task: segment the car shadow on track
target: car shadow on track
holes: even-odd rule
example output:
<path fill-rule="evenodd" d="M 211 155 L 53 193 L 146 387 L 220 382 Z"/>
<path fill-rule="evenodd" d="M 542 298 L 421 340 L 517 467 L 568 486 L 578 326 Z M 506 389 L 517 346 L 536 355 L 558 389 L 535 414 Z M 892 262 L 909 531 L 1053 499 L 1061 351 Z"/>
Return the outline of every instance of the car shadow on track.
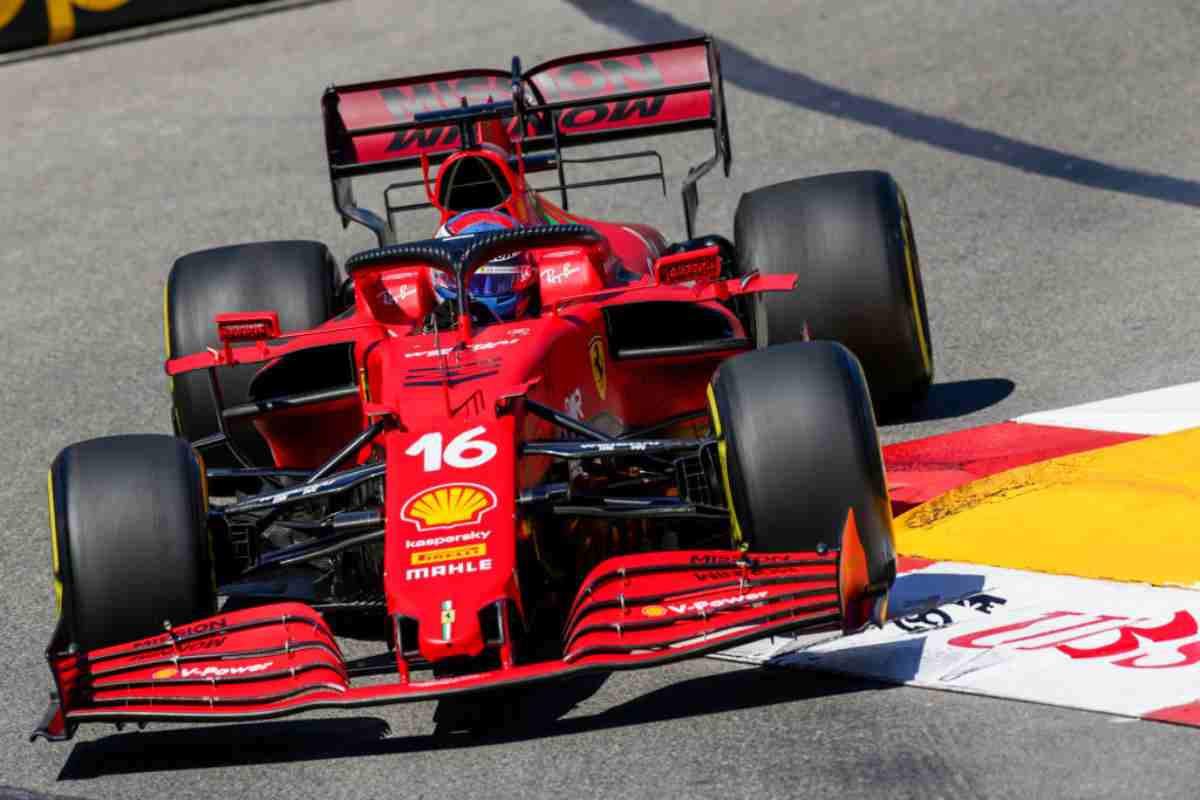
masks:
<path fill-rule="evenodd" d="M 938 383 L 931 386 L 928 395 L 906 415 L 882 420 L 880 424 L 904 424 L 945 419 L 969 415 L 1001 402 L 1015 391 L 1015 382 L 1002 378 L 984 378 Z"/>
<path fill-rule="evenodd" d="M 86 780 L 110 775 L 397 755 L 554 737 L 675 720 L 836 695 L 891 688 L 884 684 L 852 678 L 774 669 L 745 668 L 683 680 L 591 715 L 558 718 L 572 707 L 571 699 L 594 692 L 607 676 L 594 676 L 541 687 L 527 692 L 517 714 L 508 718 L 502 729 L 480 732 L 391 737 L 388 723 L 376 717 L 307 719 L 116 734 L 76 744 L 59 774 L 58 780 Z"/>

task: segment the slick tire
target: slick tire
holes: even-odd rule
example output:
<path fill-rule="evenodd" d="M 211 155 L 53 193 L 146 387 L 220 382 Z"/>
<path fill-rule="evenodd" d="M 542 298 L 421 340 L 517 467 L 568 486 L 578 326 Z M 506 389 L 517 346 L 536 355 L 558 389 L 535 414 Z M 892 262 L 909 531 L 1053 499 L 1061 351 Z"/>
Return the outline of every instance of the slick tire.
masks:
<path fill-rule="evenodd" d="M 270 310 L 277 311 L 283 332 L 315 327 L 334 316 L 338 269 L 326 245 L 310 241 L 278 241 L 226 246 L 188 254 L 175 261 L 164 292 L 164 334 L 167 359 L 220 346 L 214 319 L 218 313 Z M 171 383 L 174 431 L 191 442 L 218 432 L 216 412 L 205 370 L 176 376 Z M 225 406 L 247 403 L 250 381 L 261 365 L 253 364 L 218 369 Z M 238 448 L 257 464 L 272 464 L 267 445 L 248 421 L 235 424 L 230 429 Z M 224 447 L 213 447 L 203 454 L 210 467 L 239 467 Z M 213 487 L 220 494 L 227 488 L 224 484 Z"/>
<path fill-rule="evenodd" d="M 829 174 L 781 183 L 742 195 L 735 216 L 737 271 L 742 276 L 757 270 L 763 274 L 797 273 L 800 279 L 794 292 L 769 292 L 747 307 L 746 321 L 760 347 L 812 338 L 836 340 L 847 346 L 862 363 L 880 419 L 904 416 L 926 395 L 934 375 L 932 348 L 918 255 L 904 195 L 891 176 L 878 170 Z"/>
<path fill-rule="evenodd" d="M 216 601 L 206 520 L 207 501 L 202 462 L 185 440 L 165 435 L 123 435 L 90 440 L 64 448 L 51 465 L 48 481 L 53 562 L 60 615 L 72 642 L 87 651 L 162 633 L 164 620 L 176 625 L 215 614 Z"/>
<path fill-rule="evenodd" d="M 755 552 L 801 552 L 838 547 L 851 508 L 867 556 L 870 581 L 890 584 L 896 572 L 891 512 L 875 421 L 862 368 L 850 350 L 836 342 L 802 342 L 775 346 L 738 355 L 723 363 L 713 376 L 709 390 L 710 411 L 719 442 L 718 451 L 726 499 L 732 513 L 734 545 Z"/>

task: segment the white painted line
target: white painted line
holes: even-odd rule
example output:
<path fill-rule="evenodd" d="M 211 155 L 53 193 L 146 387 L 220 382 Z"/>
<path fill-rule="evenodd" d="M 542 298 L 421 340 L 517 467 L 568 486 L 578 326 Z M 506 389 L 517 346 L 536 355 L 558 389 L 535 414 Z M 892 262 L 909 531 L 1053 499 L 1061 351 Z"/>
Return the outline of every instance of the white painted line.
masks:
<path fill-rule="evenodd" d="M 1049 411 L 1033 413 L 1017 417 L 1015 421 L 1032 424 L 1149 435 L 1161 435 L 1200 426 L 1200 382 L 1186 384 Z"/>

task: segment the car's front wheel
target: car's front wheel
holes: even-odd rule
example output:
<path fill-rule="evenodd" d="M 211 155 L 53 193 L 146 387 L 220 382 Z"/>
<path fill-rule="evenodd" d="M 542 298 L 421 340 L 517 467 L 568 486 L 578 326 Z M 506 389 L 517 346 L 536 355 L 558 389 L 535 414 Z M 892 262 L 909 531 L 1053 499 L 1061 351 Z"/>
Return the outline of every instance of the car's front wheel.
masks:
<path fill-rule="evenodd" d="M 60 613 L 70 639 L 85 652 L 162 633 L 164 621 L 176 625 L 214 614 L 217 603 L 212 569 L 203 463 L 184 439 L 163 435 L 122 435 L 89 440 L 64 448 L 51 465 L 48 483 L 54 578 Z"/>
<path fill-rule="evenodd" d="M 892 519 L 877 432 L 862 368 L 850 350 L 835 342 L 809 342 L 775 346 L 738 355 L 723 363 L 713 376 L 709 390 L 710 410 L 719 445 L 719 457 L 735 545 L 756 552 L 803 552 L 839 548 L 850 510 L 867 557 L 870 584 L 880 588 L 889 586 L 896 575 Z"/>

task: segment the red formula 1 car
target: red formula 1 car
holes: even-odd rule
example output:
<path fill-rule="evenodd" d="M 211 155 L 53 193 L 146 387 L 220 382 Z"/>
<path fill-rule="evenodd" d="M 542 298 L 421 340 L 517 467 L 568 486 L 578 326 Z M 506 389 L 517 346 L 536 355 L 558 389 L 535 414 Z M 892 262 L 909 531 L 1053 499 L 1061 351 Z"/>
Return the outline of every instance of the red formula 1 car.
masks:
<path fill-rule="evenodd" d="M 333 193 L 339 215 L 374 231 L 379 247 L 350 257 L 341 272 L 323 245 L 301 241 L 246 244 L 187 254 L 172 268 L 163 303 L 176 436 L 116 436 L 71 445 L 56 458 L 48 475 L 54 570 L 60 617 L 47 654 L 57 691 L 35 735 L 67 739 L 81 722 L 256 720 L 306 710 L 438 698 L 598 671 L 651 666 L 794 629 L 853 631 L 883 619 L 895 569 L 889 506 L 873 414 L 901 411 L 930 385 L 933 364 L 916 252 L 903 194 L 884 172 L 841 173 L 781 183 L 746 194 L 738 206 L 734 240 L 693 234 L 697 179 L 731 157 L 717 50 L 711 39 L 697 39 L 560 58 L 527 71 L 470 70 L 330 88 L 322 99 Z M 666 182 L 654 150 L 582 159 L 565 155 L 578 145 L 710 129 L 716 151 L 683 181 L 687 240 L 672 244 L 650 226 L 587 220 L 567 212 L 569 190 L 632 181 Z M 388 186 L 383 217 L 356 206 L 350 182 L 357 176 L 416 168 L 422 177 Z M 396 243 L 394 215 L 426 206 L 436 213 L 428 240 Z M 568 183 L 565 172 L 647 159 L 657 167 L 631 176 Z M 347 660 L 335 636 L 350 629 L 381 642 L 377 655 Z M 540 172 L 558 183 L 539 192 L 530 182 Z"/>

